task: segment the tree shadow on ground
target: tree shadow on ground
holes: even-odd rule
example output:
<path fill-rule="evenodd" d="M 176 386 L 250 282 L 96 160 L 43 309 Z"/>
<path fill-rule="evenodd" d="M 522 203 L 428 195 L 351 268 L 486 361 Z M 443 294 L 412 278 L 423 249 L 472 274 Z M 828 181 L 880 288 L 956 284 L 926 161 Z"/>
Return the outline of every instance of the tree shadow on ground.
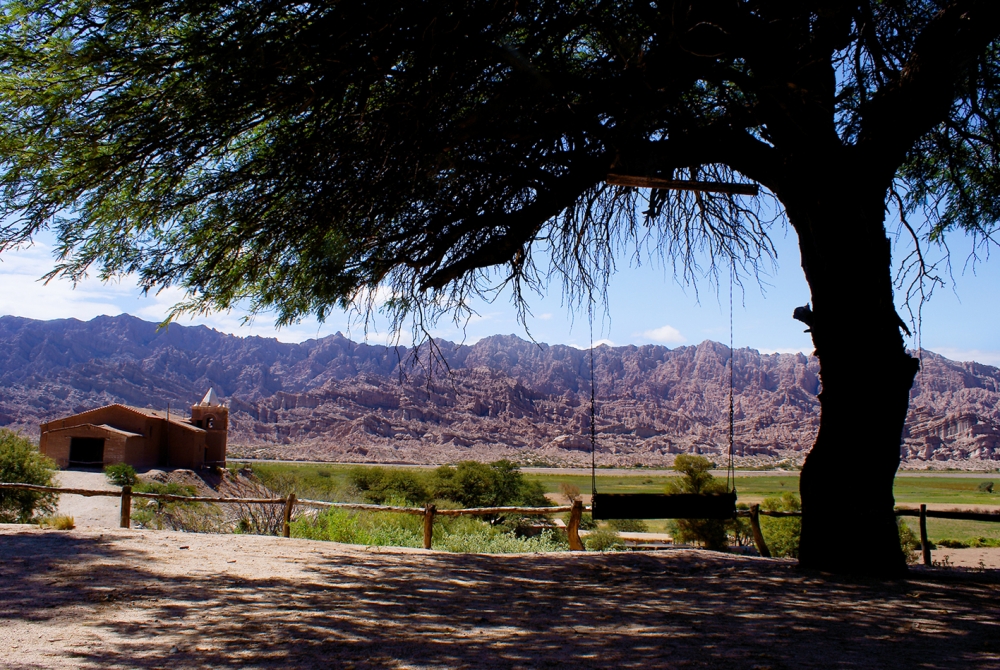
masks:
<path fill-rule="evenodd" d="M 61 612 L 86 611 L 111 640 L 97 649 L 72 651 L 72 663 L 85 666 L 174 667 L 496 667 L 529 668 L 566 666 L 642 668 L 664 666 L 763 668 L 806 667 L 1000 666 L 1000 580 L 997 575 L 916 572 L 906 581 L 880 582 L 803 572 L 790 562 L 735 557 L 699 551 L 576 555 L 489 556 L 436 553 L 339 552 L 331 544 L 313 554 L 297 575 L 248 577 L 214 574 L 169 574 L 150 561 L 150 553 L 93 536 L 36 533 L 0 536 L 0 625 L 8 618 L 58 623 Z"/>

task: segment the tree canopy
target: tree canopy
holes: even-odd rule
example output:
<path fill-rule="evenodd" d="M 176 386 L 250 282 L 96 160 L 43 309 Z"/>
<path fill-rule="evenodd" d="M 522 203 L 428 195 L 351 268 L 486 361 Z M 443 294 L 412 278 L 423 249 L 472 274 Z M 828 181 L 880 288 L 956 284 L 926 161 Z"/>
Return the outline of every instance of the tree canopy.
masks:
<path fill-rule="evenodd" d="M 822 367 L 821 428 L 802 474 L 802 561 L 818 567 L 857 558 L 825 551 L 819 530 L 832 524 L 819 500 L 834 495 L 850 464 L 868 458 L 854 504 L 878 572 L 904 570 L 892 510 L 892 488 L 908 395 L 917 366 L 903 347 L 894 301 L 886 211 L 893 207 L 917 242 L 936 243 L 948 229 L 962 228 L 989 242 L 999 219 L 998 152 L 1000 3 L 993 0 L 644 0 L 437 0 L 433 2 L 190 2 L 186 0 L 3 1 L 0 19 L 0 190 L 4 215 L 0 250 L 25 243 L 40 229 L 54 227 L 62 246 L 55 273 L 77 278 L 94 267 L 102 277 L 135 272 L 146 289 L 179 284 L 190 292 L 183 309 L 275 309 L 281 322 L 373 302 L 379 290 L 391 315 L 432 316 L 461 309 L 467 296 L 510 283 L 516 293 L 543 285 L 548 267 L 568 278 L 570 292 L 598 288 L 622 249 L 651 249 L 688 278 L 704 263 L 734 262 L 751 271 L 770 254 L 767 211 L 785 215 L 796 232 L 813 304 L 795 313 L 808 324 Z M 700 191 L 651 191 L 607 184 L 608 174 L 715 181 L 748 180 L 764 188 L 762 199 Z M 854 411 L 861 402 L 878 418 L 862 437 L 856 432 Z M 933 273 L 918 249 L 912 260 L 918 282 Z M 924 230 L 908 222 L 915 211 L 927 217 Z"/>
<path fill-rule="evenodd" d="M 989 234 L 1000 212 L 995 181 L 998 113 L 994 2 L 493 2 L 461 1 L 329 3 L 141 1 L 73 3 L 58 1 L 4 2 L 1 50 L 3 248 L 24 242 L 41 227 L 54 226 L 61 242 L 59 271 L 76 279 L 95 265 L 102 277 L 135 272 L 148 290 L 177 283 L 192 291 L 191 308 L 228 308 L 247 298 L 255 309 L 278 309 L 283 322 L 352 305 L 364 291 L 392 285 L 390 309 L 436 306 L 496 284 L 485 268 L 504 266 L 500 278 L 531 286 L 539 252 L 574 279 L 610 267 L 617 243 L 649 243 L 690 271 L 700 250 L 721 258 L 758 259 L 769 251 L 758 202 L 738 197 L 686 192 L 644 192 L 603 183 L 609 171 L 670 177 L 728 180 L 739 174 L 762 184 L 784 201 L 793 196 L 781 187 L 789 153 L 815 134 L 834 147 L 851 147 L 881 164 L 872 177 L 901 194 L 905 210 L 925 205 L 933 217 L 933 234 L 957 225 Z"/>

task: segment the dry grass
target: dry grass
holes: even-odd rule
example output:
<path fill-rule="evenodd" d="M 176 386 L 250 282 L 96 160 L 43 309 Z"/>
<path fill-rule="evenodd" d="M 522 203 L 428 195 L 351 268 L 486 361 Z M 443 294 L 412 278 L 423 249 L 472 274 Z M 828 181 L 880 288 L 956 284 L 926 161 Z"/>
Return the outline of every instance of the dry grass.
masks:
<path fill-rule="evenodd" d="M 68 530 L 73 530 L 75 527 L 75 522 L 74 517 L 66 515 L 54 515 L 56 516 L 46 517 L 39 520 L 39 527 L 65 531 Z"/>

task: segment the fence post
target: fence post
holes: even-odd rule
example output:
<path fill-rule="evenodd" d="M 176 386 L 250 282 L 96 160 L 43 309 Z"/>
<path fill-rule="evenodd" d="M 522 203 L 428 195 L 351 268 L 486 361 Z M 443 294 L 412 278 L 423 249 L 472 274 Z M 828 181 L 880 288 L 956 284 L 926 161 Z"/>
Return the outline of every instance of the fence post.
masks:
<path fill-rule="evenodd" d="M 927 567 L 932 565 L 930 544 L 927 537 L 926 516 L 926 504 L 920 504 L 920 511 L 919 521 L 920 533 L 920 538 L 923 564 Z"/>
<path fill-rule="evenodd" d="M 283 523 L 283 538 L 290 538 L 290 527 L 292 515 L 296 499 L 295 493 L 289 493 L 288 497 L 286 498 L 284 510 Z"/>
<path fill-rule="evenodd" d="M 759 555 L 766 558 L 770 558 L 771 554 L 767 546 L 762 533 L 759 521 L 760 513 L 760 504 L 750 504 L 750 522 L 753 536 Z"/>
<path fill-rule="evenodd" d="M 122 487 L 121 494 L 120 527 L 123 528 L 130 528 L 131 504 L 131 499 L 132 489 L 131 485 L 126 485 Z"/>
<path fill-rule="evenodd" d="M 423 547 L 426 549 L 432 549 L 433 522 L 436 512 L 436 505 L 428 503 L 425 507 L 424 515 L 423 536 Z"/>
<path fill-rule="evenodd" d="M 571 551 L 583 551 L 585 548 L 579 536 L 579 531 L 583 509 L 583 502 L 578 499 L 573 501 L 569 523 L 567 527 L 567 531 L 568 539 Z"/>

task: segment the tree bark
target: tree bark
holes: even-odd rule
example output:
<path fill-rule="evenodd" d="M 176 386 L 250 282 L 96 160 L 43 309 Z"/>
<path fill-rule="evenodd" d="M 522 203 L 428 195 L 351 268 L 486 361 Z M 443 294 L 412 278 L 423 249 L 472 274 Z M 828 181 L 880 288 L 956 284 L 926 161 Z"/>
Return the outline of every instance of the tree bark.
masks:
<path fill-rule="evenodd" d="M 900 319 L 894 307 L 890 244 L 884 229 L 886 182 L 844 156 L 828 156 L 818 170 L 799 169 L 802 181 L 793 187 L 806 197 L 786 204 L 789 218 L 798 235 L 803 269 L 811 291 L 812 311 L 803 315 L 809 325 L 820 367 L 820 426 L 816 441 L 803 466 L 800 481 L 802 504 L 801 566 L 835 572 L 890 577 L 906 574 L 906 561 L 899 543 L 894 510 L 893 482 L 900 460 L 901 438 L 918 361 L 906 352 Z M 823 190 L 804 182 L 825 183 Z"/>

